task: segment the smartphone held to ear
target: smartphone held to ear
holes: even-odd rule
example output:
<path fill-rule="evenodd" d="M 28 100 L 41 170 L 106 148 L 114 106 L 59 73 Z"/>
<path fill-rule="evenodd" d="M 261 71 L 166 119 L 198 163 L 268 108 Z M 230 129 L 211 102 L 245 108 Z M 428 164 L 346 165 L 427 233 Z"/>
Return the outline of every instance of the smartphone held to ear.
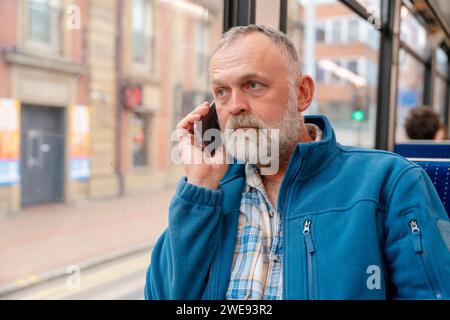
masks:
<path fill-rule="evenodd" d="M 197 123 L 197 128 L 195 128 L 196 136 L 200 135 L 202 136 L 197 138 L 201 141 L 202 148 L 207 150 L 211 156 L 214 156 L 215 150 L 222 144 L 221 135 L 221 131 L 217 113 L 216 108 L 215 102 L 212 102 L 210 105 L 208 114 L 202 117 Z"/>

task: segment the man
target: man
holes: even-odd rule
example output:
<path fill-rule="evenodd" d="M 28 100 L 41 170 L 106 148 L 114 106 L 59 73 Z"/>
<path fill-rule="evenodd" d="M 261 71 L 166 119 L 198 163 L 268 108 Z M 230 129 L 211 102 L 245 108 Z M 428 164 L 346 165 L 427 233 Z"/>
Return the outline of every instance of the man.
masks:
<path fill-rule="evenodd" d="M 405 129 L 407 134 L 410 139 L 431 140 L 443 140 L 447 139 L 446 131 L 446 127 L 440 123 L 439 115 L 430 107 L 421 107 L 413 108 L 410 112 L 405 122 Z"/>
<path fill-rule="evenodd" d="M 399 156 L 387 152 L 346 147 L 336 143 L 334 132 L 325 116 L 301 116 L 313 100 L 314 82 L 311 77 L 301 74 L 299 58 L 291 41 L 283 34 L 268 27 L 251 25 L 232 29 L 223 35 L 211 60 L 210 71 L 213 92 L 221 128 L 242 132 L 252 129 L 279 130 L 279 171 L 271 175 L 260 175 L 263 165 L 248 162 L 258 142 L 252 142 L 238 160 L 246 163 L 229 165 L 222 161 L 223 149 L 202 164 L 190 164 L 187 154 L 202 152 L 195 144 L 192 129 L 195 122 L 208 113 L 208 103 L 199 106 L 178 124 L 180 155 L 187 175 L 180 182 L 169 209 L 169 226 L 154 247 L 146 281 L 145 295 L 146 299 L 339 299 L 450 298 L 450 222 L 432 184 L 420 167 Z"/>

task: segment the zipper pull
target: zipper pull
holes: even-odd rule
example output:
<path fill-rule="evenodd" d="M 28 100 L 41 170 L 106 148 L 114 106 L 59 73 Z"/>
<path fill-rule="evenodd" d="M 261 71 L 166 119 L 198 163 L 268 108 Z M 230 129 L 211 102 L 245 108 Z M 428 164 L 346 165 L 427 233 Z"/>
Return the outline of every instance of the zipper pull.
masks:
<path fill-rule="evenodd" d="M 303 233 L 306 234 L 306 233 L 310 233 L 311 220 L 305 220 L 304 225 Z"/>
<path fill-rule="evenodd" d="M 420 229 L 419 228 L 416 220 L 411 220 L 409 224 L 410 224 L 411 230 L 411 232 L 420 232 Z"/>
<path fill-rule="evenodd" d="M 314 244 L 312 239 L 310 227 L 312 222 L 311 220 L 305 220 L 304 224 L 303 233 L 307 249 L 308 253 L 314 253 L 315 251 L 315 249 Z"/>
<path fill-rule="evenodd" d="M 419 253 L 423 251 L 422 243 L 421 238 L 421 233 L 420 229 L 416 220 L 411 220 L 409 223 L 409 224 L 413 238 L 413 241 L 414 251 Z"/>

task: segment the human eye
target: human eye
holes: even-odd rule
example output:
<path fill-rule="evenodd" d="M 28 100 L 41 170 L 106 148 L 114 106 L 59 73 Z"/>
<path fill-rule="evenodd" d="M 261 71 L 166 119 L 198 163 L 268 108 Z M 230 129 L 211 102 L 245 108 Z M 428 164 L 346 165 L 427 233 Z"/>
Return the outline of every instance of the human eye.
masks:
<path fill-rule="evenodd" d="M 215 91 L 217 97 L 222 97 L 226 96 L 227 92 L 227 90 L 222 88 L 220 88 Z"/>
<path fill-rule="evenodd" d="M 262 84 L 256 81 L 249 81 L 247 85 L 247 88 L 254 91 L 255 90 L 257 90 L 261 88 L 262 86 Z"/>

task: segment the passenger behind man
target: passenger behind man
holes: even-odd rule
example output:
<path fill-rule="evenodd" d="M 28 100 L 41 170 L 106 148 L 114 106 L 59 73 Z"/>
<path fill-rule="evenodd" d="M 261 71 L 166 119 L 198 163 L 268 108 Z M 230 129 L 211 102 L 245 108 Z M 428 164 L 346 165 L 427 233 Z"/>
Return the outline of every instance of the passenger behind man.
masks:
<path fill-rule="evenodd" d="M 429 107 L 424 106 L 422 107 L 418 107 L 411 110 L 406 120 L 405 125 L 406 132 L 409 138 L 415 140 L 445 140 L 449 139 L 448 134 L 448 129 L 445 125 L 441 123 L 439 116 L 433 109 Z"/>

